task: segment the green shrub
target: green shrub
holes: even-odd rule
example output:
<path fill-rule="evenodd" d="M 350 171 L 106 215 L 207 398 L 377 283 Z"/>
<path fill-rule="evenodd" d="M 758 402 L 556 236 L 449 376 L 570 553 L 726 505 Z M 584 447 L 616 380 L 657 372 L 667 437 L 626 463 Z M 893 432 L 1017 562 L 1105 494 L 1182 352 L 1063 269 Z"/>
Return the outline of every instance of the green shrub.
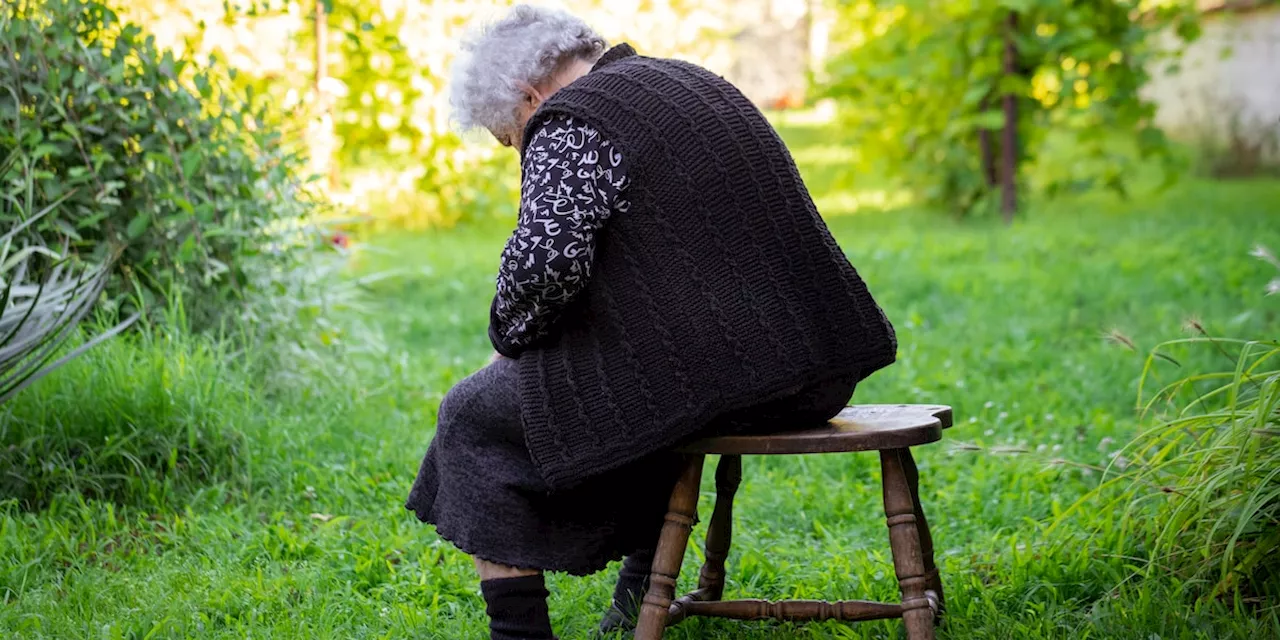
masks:
<path fill-rule="evenodd" d="M 1199 29 L 1185 2 L 1161 3 L 1156 10 L 1133 0 L 1084 1 L 1030 0 L 1015 3 L 998 0 L 893 0 L 841 3 L 837 11 L 840 52 L 828 61 L 825 94 L 847 103 L 840 118 L 856 139 L 861 172 L 888 177 L 926 202 L 964 213 L 993 210 L 1002 173 L 1003 137 L 1009 118 L 1002 105 L 1008 96 L 1016 107 L 1013 181 L 1047 195 L 1101 188 L 1123 193 L 1131 186 L 1133 154 L 1175 177 L 1169 145 L 1152 121 L 1155 106 L 1141 94 L 1152 62 L 1166 53 L 1153 48 L 1153 36 L 1170 27 L 1184 40 L 1195 39 Z M 1070 171 L 1036 171 L 1036 164 L 1070 165 Z M 1116 148 L 1118 139 L 1137 153 Z M 1071 149 L 1071 158 L 1060 155 L 1063 147 Z"/>
<path fill-rule="evenodd" d="M 0 407 L 0 498 L 16 498 L 24 508 L 41 508 L 60 492 L 75 492 L 84 498 L 146 504 L 173 490 L 231 478 L 248 463 L 243 429 L 254 385 L 224 345 L 202 337 L 188 337 L 148 325 L 140 331 L 99 346 Z"/>
<path fill-rule="evenodd" d="M 1174 577 L 1195 598 L 1227 598 L 1255 604 L 1280 597 L 1280 341 L 1273 339 L 1244 340 L 1212 337 L 1197 320 L 1187 323 L 1200 335 L 1161 343 L 1147 357 L 1141 384 L 1144 389 L 1155 385 L 1159 373 L 1172 367 L 1180 373 L 1147 397 L 1140 390 L 1141 408 L 1153 424 L 1115 455 L 1112 469 L 1120 473 L 1076 506 L 1107 496 L 1110 501 L 1101 512 L 1116 511 L 1117 519 L 1105 526 L 1120 536 L 1119 544 L 1135 545 L 1144 556 L 1143 570 L 1155 577 Z M 1217 370 L 1186 371 L 1182 363 L 1206 352 L 1224 366 Z M 1253 254 L 1280 268 L 1280 261 L 1260 247 Z M 1280 289 L 1279 278 L 1267 286 L 1273 291 Z"/>
<path fill-rule="evenodd" d="M 117 270 L 107 290 L 114 299 L 140 289 L 145 304 L 177 290 L 185 295 L 190 319 L 196 327 L 210 326 L 243 307 L 252 261 L 289 265 L 306 254 L 305 218 L 315 207 L 299 177 L 304 160 L 282 143 L 279 133 L 265 126 L 269 108 L 251 93 L 237 94 L 224 79 L 235 74 L 212 61 L 206 67 L 158 48 L 138 26 L 122 22 L 107 4 L 98 0 L 17 0 L 0 4 L 0 230 L 21 223 L 25 215 L 14 199 L 28 195 L 40 207 L 65 198 L 56 215 L 44 217 L 32 227 L 50 247 L 67 243 L 70 251 L 98 264 L 118 252 Z"/>

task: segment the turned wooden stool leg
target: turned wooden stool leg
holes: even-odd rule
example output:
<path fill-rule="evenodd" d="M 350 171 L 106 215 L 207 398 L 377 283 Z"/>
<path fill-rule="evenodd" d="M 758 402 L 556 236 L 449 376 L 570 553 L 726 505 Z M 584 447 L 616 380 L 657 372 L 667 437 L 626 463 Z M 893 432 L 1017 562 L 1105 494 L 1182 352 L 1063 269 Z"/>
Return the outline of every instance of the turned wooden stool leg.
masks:
<path fill-rule="evenodd" d="M 686 457 L 686 465 L 671 495 L 668 511 L 661 533 L 652 566 L 649 587 L 644 597 L 635 634 L 635 640 L 660 640 L 666 625 L 670 605 L 674 599 L 677 580 L 683 558 L 695 519 L 704 455 L 691 455 Z"/>
<path fill-rule="evenodd" d="M 928 597 L 924 563 L 922 556 L 920 538 L 916 520 L 915 508 L 905 470 L 907 460 L 911 455 L 908 449 L 893 449 L 880 451 L 882 471 L 884 505 L 896 575 L 898 579 L 902 595 L 903 617 L 909 640 L 934 640 L 934 602 Z"/>
<path fill-rule="evenodd" d="M 919 495 L 919 487 L 918 470 L 913 458 L 909 453 L 903 457 L 904 471 L 909 485 L 914 506 L 927 584 L 927 589 L 933 591 L 938 603 L 938 622 L 945 611 L 945 597 L 939 571 L 935 563 L 934 548 L 932 538 Z"/>
<path fill-rule="evenodd" d="M 706 559 L 700 571 L 699 588 L 703 593 L 705 600 L 718 601 L 722 599 L 726 576 L 725 563 L 731 546 L 733 501 L 742 478 L 741 456 L 733 455 L 722 455 L 717 465 L 716 476 L 716 486 L 717 496 L 715 508 L 708 528 L 705 553 Z"/>

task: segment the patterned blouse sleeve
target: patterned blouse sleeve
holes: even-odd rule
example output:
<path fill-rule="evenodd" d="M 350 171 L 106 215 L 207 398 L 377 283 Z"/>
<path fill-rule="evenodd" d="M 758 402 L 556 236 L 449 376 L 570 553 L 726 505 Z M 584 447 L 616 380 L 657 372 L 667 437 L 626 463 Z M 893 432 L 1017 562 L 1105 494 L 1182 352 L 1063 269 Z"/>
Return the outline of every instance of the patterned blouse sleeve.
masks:
<path fill-rule="evenodd" d="M 512 358 L 551 332 L 564 309 L 585 286 L 592 274 L 597 234 L 614 212 L 625 212 L 629 205 L 621 196 L 626 187 L 626 164 L 617 149 L 586 122 L 566 116 L 552 116 L 539 128 L 528 143 L 522 163 L 522 191 L 517 227 L 505 245 L 497 278 L 497 291 L 491 306 L 489 336 L 496 351 Z"/>

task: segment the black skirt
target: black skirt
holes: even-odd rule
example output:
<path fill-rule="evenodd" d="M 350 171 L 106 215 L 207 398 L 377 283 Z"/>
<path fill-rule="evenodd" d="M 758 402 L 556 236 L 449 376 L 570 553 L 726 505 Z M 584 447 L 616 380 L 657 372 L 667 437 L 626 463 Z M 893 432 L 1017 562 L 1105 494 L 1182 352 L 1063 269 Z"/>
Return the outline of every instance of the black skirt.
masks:
<path fill-rule="evenodd" d="M 672 452 L 660 452 L 589 479 L 567 490 L 550 492 L 530 457 L 521 427 L 517 366 L 513 360 L 502 359 L 465 378 L 446 395 L 438 414 L 437 427 L 405 506 L 466 554 L 491 562 L 519 568 L 587 575 L 602 570 L 610 562 L 637 551 L 655 548 L 671 490 L 680 472 L 680 457 Z M 699 432 L 703 435 L 778 428 L 782 422 L 793 428 L 813 427 L 838 413 L 852 395 L 856 381 L 840 378 L 722 416 Z"/>

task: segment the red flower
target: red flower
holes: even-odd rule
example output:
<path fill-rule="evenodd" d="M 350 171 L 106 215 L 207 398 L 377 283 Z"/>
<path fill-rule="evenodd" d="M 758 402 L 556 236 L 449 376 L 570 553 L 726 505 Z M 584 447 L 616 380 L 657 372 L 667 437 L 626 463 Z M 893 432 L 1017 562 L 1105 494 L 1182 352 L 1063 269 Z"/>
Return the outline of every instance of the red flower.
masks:
<path fill-rule="evenodd" d="M 350 247 L 350 238 L 347 234 L 340 232 L 336 232 L 329 239 L 332 245 L 339 248 L 346 249 Z"/>

